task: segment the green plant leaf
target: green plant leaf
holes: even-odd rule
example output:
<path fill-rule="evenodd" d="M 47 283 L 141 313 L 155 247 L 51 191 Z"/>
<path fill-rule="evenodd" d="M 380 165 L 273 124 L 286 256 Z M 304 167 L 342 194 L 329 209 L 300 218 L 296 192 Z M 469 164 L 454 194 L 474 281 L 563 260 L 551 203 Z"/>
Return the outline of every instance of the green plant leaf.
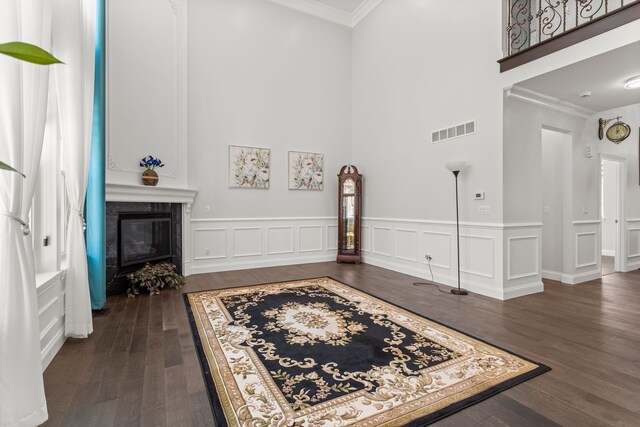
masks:
<path fill-rule="evenodd" d="M 26 178 L 26 176 L 19 171 L 15 169 L 7 164 L 1 161 L 0 162 L 0 169 L 5 170 L 6 170 L 18 173 L 24 177 Z"/>
<path fill-rule="evenodd" d="M 42 65 L 49 65 L 59 63 L 63 63 L 45 50 L 37 46 L 31 44 L 20 42 L 8 42 L 10 43 L 0 44 L 0 53 L 13 57 L 20 60 Z"/>

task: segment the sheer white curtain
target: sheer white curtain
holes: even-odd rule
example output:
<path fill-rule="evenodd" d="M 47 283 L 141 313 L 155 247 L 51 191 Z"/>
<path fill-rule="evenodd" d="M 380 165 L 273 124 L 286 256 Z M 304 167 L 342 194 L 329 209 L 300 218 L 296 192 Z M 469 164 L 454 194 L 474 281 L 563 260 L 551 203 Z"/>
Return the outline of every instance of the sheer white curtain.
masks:
<path fill-rule="evenodd" d="M 0 172 L 0 426 L 34 426 L 47 420 L 47 413 L 42 374 L 40 340 L 33 249 L 26 224 L 35 186 L 43 142 L 50 68 L 21 62 L 0 54 L 0 159 L 25 173 L 27 178 L 14 173 Z M 48 0 L 0 0 L 0 42 L 19 41 L 29 42 L 50 49 L 51 11 Z"/>
<path fill-rule="evenodd" d="M 72 211 L 69 221 L 67 239 L 67 253 L 68 265 L 66 279 L 65 304 L 65 332 L 68 337 L 86 338 L 93 330 L 92 323 L 83 217 L 91 141 L 94 87 L 95 47 L 94 40 L 95 34 L 96 0 L 53 0 L 53 54 L 67 64 L 54 69 L 63 152 L 63 165 L 67 192 Z"/>

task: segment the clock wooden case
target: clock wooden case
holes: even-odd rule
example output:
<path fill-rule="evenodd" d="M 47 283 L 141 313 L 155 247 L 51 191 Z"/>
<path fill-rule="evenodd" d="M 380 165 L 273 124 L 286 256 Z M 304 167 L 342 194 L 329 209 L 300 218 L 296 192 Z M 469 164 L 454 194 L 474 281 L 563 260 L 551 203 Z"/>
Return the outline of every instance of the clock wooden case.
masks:
<path fill-rule="evenodd" d="M 338 248 L 337 263 L 354 263 L 359 264 L 361 261 L 361 210 L 362 188 L 362 176 L 358 171 L 356 167 L 352 165 L 345 165 L 341 169 L 338 175 L 338 191 L 339 199 L 338 204 L 339 208 L 338 217 Z"/>

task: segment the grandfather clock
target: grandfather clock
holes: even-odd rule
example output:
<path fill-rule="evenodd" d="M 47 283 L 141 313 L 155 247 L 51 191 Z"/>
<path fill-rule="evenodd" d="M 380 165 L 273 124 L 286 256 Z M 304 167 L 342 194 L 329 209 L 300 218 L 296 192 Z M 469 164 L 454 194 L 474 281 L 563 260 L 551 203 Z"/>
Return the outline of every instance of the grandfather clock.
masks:
<path fill-rule="evenodd" d="M 358 173 L 357 167 L 351 165 L 345 165 L 341 169 L 338 175 L 339 196 L 338 229 L 338 248 L 337 263 L 343 262 L 360 264 L 361 260 L 360 247 L 361 225 L 361 205 L 362 175 Z"/>

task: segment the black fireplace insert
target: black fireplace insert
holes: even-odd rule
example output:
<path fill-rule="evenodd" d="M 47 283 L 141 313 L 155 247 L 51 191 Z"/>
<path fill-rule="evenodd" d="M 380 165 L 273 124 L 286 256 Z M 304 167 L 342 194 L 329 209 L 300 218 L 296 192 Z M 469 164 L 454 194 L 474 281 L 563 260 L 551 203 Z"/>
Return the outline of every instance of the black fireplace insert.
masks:
<path fill-rule="evenodd" d="M 118 257 L 118 267 L 126 267 L 156 261 L 171 259 L 173 255 L 172 234 L 172 212 L 131 212 L 129 213 L 119 213 L 118 220 L 118 242 L 119 246 Z"/>

